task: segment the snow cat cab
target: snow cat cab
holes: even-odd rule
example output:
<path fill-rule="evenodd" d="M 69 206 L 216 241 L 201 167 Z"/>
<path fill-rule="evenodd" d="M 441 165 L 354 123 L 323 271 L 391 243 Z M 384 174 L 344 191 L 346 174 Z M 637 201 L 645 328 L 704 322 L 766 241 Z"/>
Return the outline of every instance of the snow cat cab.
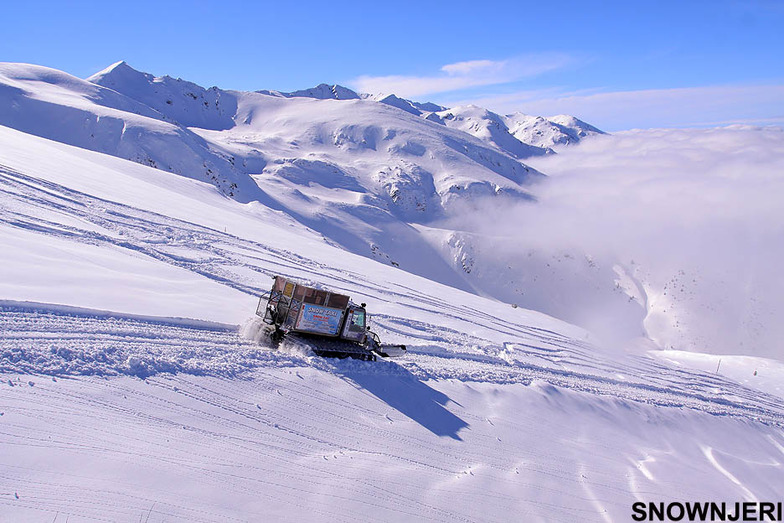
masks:
<path fill-rule="evenodd" d="M 364 303 L 358 305 L 352 302 L 348 296 L 304 285 L 276 275 L 270 294 L 261 296 L 256 312 L 271 328 L 270 335 L 274 343 L 278 343 L 288 334 L 292 334 L 308 342 L 316 354 L 329 357 L 349 357 L 366 360 L 375 360 L 378 355 L 386 357 L 403 355 L 407 348 L 403 345 L 382 345 L 377 335 L 369 329 L 369 316 L 366 311 Z"/>

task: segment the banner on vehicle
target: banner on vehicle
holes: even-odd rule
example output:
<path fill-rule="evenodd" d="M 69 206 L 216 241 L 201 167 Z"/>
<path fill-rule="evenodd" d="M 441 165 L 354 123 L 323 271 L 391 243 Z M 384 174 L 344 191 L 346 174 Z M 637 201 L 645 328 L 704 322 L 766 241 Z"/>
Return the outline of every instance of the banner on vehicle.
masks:
<path fill-rule="evenodd" d="M 341 316 L 343 311 L 339 309 L 335 309 L 312 304 L 303 304 L 301 313 L 294 330 L 329 335 L 336 335 L 339 329 Z"/>

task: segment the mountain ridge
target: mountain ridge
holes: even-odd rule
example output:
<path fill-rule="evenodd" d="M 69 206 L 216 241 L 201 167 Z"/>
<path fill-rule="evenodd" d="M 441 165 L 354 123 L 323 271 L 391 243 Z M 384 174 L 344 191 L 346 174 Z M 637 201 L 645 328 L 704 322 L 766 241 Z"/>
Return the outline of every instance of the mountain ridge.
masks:
<path fill-rule="evenodd" d="M 144 102 L 189 127 L 193 126 L 214 130 L 225 130 L 233 125 L 226 119 L 232 110 L 236 110 L 235 99 L 231 94 L 240 92 L 213 87 L 206 89 L 196 84 L 179 78 L 175 79 L 167 75 L 159 77 L 136 70 L 124 61 L 120 61 L 87 78 L 89 82 L 119 90 L 130 97 Z M 529 146 L 544 148 L 577 143 L 583 138 L 604 132 L 570 115 L 560 115 L 553 117 L 532 116 L 519 113 L 503 116 L 484 109 L 492 123 L 501 121 L 509 127 L 515 124 L 516 132 L 503 140 L 507 145 L 502 145 L 495 140 L 485 140 L 507 152 L 521 149 L 518 144 L 510 145 L 510 141 L 515 140 Z M 427 119 L 433 113 L 459 110 L 459 108 L 450 108 L 429 102 L 419 102 L 399 97 L 394 94 L 378 94 L 360 93 L 342 85 L 322 83 L 313 87 L 289 92 L 259 89 L 256 93 L 289 98 L 311 98 L 321 100 L 353 100 L 364 99 L 386 104 Z M 176 83 L 189 90 L 186 95 L 209 109 L 211 104 L 220 105 L 220 94 L 227 100 L 221 112 L 222 120 L 218 123 L 208 120 L 200 121 L 192 115 L 180 114 L 179 118 L 172 116 L 171 111 L 161 107 L 159 101 L 145 93 L 134 92 L 127 84 L 140 84 L 143 80 L 164 87 Z M 562 133 L 554 140 L 540 141 L 535 130 L 527 132 L 526 123 L 540 124 L 544 121 Z M 520 158 L 544 153 L 529 148 Z M 177 96 L 167 98 L 168 105 L 175 105 Z"/>

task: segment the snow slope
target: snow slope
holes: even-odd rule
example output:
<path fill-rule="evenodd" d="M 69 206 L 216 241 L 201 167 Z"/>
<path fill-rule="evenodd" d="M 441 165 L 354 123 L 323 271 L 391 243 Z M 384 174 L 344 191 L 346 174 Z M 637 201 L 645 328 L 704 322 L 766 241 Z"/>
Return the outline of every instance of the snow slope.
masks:
<path fill-rule="evenodd" d="M 780 366 L 756 366 L 762 385 L 653 358 L 644 344 L 632 352 L 610 352 L 588 332 L 548 316 L 458 290 L 339 248 L 280 209 L 225 198 L 208 183 L 0 127 L 0 240 L 4 252 L 0 292 L 0 443 L 14 452 L 0 453 L 0 512 L 12 521 L 256 521 L 260 520 L 389 521 L 627 520 L 634 501 L 777 501 L 784 495 L 780 472 L 784 458 L 784 408 L 780 393 L 768 385 L 784 378 Z M 322 284 L 368 303 L 375 328 L 386 342 L 407 344 L 409 355 L 398 361 L 364 362 L 320 359 L 305 344 L 287 340 L 275 351 L 259 339 L 252 315 L 257 298 L 275 273 Z"/>
<path fill-rule="evenodd" d="M 0 505 L 14 520 L 125 521 L 256 521 L 261 519 L 327 521 L 508 521 L 511 517 L 529 520 L 589 521 L 628 520 L 633 500 L 688 499 L 699 500 L 780 499 L 781 434 L 757 423 L 652 406 L 553 387 L 545 383 L 521 384 L 463 383 L 456 381 L 423 382 L 404 369 L 388 375 L 372 364 L 355 365 L 337 361 L 322 369 L 299 365 L 265 368 L 243 380 L 168 374 L 150 378 L 70 379 L 11 375 L 3 393 L 4 446 L 15 451 L 3 457 L 4 493 Z"/>

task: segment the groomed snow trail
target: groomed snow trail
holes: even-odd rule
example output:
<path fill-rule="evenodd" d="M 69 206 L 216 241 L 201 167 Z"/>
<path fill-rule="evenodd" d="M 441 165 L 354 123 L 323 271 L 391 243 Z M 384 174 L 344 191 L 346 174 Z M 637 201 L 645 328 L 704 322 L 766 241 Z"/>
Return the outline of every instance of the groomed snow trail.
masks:
<path fill-rule="evenodd" d="M 433 379 L 496 384 L 528 384 L 540 380 L 562 388 L 666 407 L 686 408 L 723 416 L 732 416 L 784 427 L 784 411 L 780 399 L 747 388 L 717 375 L 676 369 L 647 357 L 611 360 L 586 343 L 554 334 L 521 327 L 512 341 L 497 346 L 489 340 L 470 338 L 459 332 L 400 318 L 375 317 L 381 335 L 405 326 L 407 333 L 401 337 L 409 348 L 408 355 L 401 359 L 369 365 L 321 359 L 297 348 L 302 344 L 286 343 L 277 351 L 258 341 L 243 338 L 237 326 L 168 318 L 148 318 L 48 305 L 17 302 L 0 302 L 0 328 L 5 333 L 0 342 L 0 371 L 58 376 L 91 375 L 105 376 L 126 375 L 143 378 L 162 373 L 177 373 L 223 377 L 248 377 L 255 369 L 307 366 L 330 372 L 359 365 L 366 374 L 408 375 L 419 380 Z"/>

